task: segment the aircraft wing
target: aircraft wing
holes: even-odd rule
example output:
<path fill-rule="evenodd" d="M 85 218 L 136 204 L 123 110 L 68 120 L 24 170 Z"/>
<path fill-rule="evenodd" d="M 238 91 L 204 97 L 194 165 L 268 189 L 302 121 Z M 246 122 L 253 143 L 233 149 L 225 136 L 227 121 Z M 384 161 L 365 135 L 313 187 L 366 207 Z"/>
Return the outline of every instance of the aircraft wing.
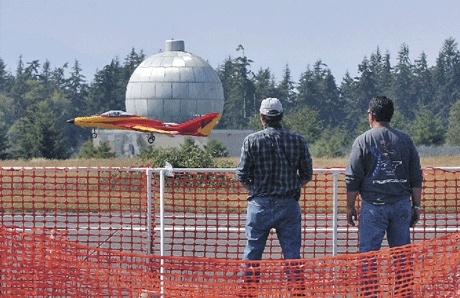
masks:
<path fill-rule="evenodd" d="M 172 131 L 164 130 L 147 126 L 137 125 L 132 125 L 134 126 L 130 126 L 130 129 L 142 132 L 147 132 L 163 134 L 174 135 L 178 133 L 177 131 Z"/>

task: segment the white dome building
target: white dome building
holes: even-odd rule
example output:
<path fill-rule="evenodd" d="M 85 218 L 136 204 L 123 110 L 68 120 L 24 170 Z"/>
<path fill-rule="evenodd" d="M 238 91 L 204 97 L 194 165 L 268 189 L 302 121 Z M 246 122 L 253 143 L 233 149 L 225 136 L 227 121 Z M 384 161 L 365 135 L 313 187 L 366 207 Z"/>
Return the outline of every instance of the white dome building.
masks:
<path fill-rule="evenodd" d="M 127 112 L 167 122 L 183 122 L 196 116 L 212 112 L 223 113 L 224 97 L 222 84 L 215 70 L 203 59 L 185 51 L 184 40 L 167 40 L 165 51 L 146 58 L 133 72 L 127 86 L 125 101 L 125 107 Z M 149 134 L 123 130 L 98 130 L 98 136 L 93 142 L 97 146 L 103 141 L 108 141 L 118 156 L 132 156 L 139 153 L 141 147 L 150 145 L 147 140 Z M 183 143 L 186 136 L 177 135 L 173 138 L 167 135 L 156 134 L 155 145 L 164 148 L 175 147 Z M 209 138 L 203 137 L 192 137 L 197 144 L 205 144 Z M 215 135 L 215 129 L 211 134 Z"/>
<path fill-rule="evenodd" d="M 165 121 L 178 123 L 209 112 L 223 112 L 224 98 L 222 84 L 215 70 L 203 59 L 185 51 L 184 40 L 167 40 L 165 51 L 151 56 L 144 60 L 134 71 L 127 86 L 126 99 L 125 103 L 127 112 Z"/>

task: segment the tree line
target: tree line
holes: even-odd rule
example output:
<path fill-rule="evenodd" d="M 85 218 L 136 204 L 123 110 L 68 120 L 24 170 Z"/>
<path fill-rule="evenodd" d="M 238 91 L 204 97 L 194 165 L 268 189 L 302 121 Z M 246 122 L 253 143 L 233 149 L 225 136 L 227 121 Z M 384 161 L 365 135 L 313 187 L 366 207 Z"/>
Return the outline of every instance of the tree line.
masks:
<path fill-rule="evenodd" d="M 409 133 L 417 145 L 460 145 L 460 54 L 457 42 L 451 37 L 444 41 L 434 65 L 428 65 L 426 53 L 422 53 L 413 62 L 409 57 L 409 46 L 403 43 L 396 57 L 396 64 L 392 66 L 390 52 L 382 53 L 379 48 L 368 56 L 357 66 L 358 74 L 353 78 L 347 71 L 339 84 L 326 63 L 320 60 L 308 66 L 297 81 L 292 78 L 288 63 L 284 69 L 281 80 L 277 80 L 268 67 L 255 71 L 251 70 L 252 60 L 244 55 L 244 47 L 240 44 L 236 49 L 236 57 L 227 57 L 216 69 L 223 85 L 225 102 L 223 116 L 215 129 L 259 129 L 258 110 L 261 100 L 267 97 L 276 97 L 281 100 L 285 109 L 284 125 L 288 128 L 299 132 L 307 139 L 315 156 L 339 156 L 345 154 L 354 138 L 368 128 L 366 113 L 369 98 L 378 95 L 387 95 L 395 101 L 396 112 L 392 122 L 394 126 Z M 66 120 L 82 115 L 94 114 L 113 109 L 124 110 L 126 89 L 131 74 L 146 57 L 142 51 L 138 52 L 133 48 L 122 63 L 117 56 L 107 65 L 97 71 L 90 82 L 84 75 L 77 59 L 71 67 L 68 63 L 54 69 L 48 60 L 43 63 L 37 60 L 24 63 L 20 57 L 14 74 L 6 71 L 6 66 L 0 57 L 0 159 L 14 158 L 27 159 L 35 158 L 65 159 L 79 152 L 81 145 L 91 137 L 91 130 L 65 124 Z"/>

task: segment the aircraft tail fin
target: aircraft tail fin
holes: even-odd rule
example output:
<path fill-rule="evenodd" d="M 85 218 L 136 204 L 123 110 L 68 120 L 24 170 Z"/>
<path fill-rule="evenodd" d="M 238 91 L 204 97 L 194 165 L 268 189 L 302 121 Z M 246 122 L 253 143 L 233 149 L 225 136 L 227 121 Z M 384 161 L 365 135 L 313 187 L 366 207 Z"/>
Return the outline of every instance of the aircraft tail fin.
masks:
<path fill-rule="evenodd" d="M 221 113 L 213 112 L 195 118 L 187 121 L 179 125 L 178 130 L 180 134 L 196 136 L 208 136 L 211 132 L 222 116 Z"/>
<path fill-rule="evenodd" d="M 197 130 L 204 136 L 208 136 L 211 132 L 220 119 L 221 118 L 221 114 L 219 113 L 213 113 L 216 115 L 212 115 L 209 117 L 212 117 L 210 121 L 202 127 Z"/>

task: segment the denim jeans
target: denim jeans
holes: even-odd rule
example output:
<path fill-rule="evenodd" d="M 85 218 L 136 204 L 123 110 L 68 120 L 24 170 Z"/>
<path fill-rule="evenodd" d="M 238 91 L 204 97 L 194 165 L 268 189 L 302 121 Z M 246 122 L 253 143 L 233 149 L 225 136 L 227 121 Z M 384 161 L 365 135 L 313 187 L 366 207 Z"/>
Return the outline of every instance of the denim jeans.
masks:
<path fill-rule="evenodd" d="M 359 251 L 364 252 L 378 250 L 381 248 L 382 242 L 386 233 L 389 246 L 392 247 L 400 246 L 410 244 L 410 222 L 412 214 L 410 198 L 408 198 L 389 204 L 375 205 L 362 201 L 359 223 Z"/>
<path fill-rule="evenodd" d="M 362 201 L 359 223 L 359 252 L 365 252 L 379 250 L 381 247 L 383 239 L 386 233 L 389 246 L 394 247 L 410 244 L 410 223 L 412 212 L 410 199 L 408 198 L 391 204 L 375 205 Z M 404 254 L 394 255 L 395 281 L 395 286 L 394 291 L 395 297 L 411 297 L 412 290 L 411 289 L 412 283 L 410 282 L 413 273 L 407 268 L 411 261 L 409 256 Z M 379 287 L 378 264 L 376 259 L 370 256 L 362 258 L 361 271 L 361 280 L 362 290 L 365 297 L 379 297 Z"/>
<path fill-rule="evenodd" d="M 260 260 L 264 251 L 267 239 L 272 228 L 276 230 L 277 236 L 282 249 L 283 255 L 285 259 L 300 259 L 301 235 L 301 212 L 299 204 L 294 198 L 253 198 L 248 202 L 246 224 L 246 229 L 247 243 L 244 251 L 243 260 Z"/>

